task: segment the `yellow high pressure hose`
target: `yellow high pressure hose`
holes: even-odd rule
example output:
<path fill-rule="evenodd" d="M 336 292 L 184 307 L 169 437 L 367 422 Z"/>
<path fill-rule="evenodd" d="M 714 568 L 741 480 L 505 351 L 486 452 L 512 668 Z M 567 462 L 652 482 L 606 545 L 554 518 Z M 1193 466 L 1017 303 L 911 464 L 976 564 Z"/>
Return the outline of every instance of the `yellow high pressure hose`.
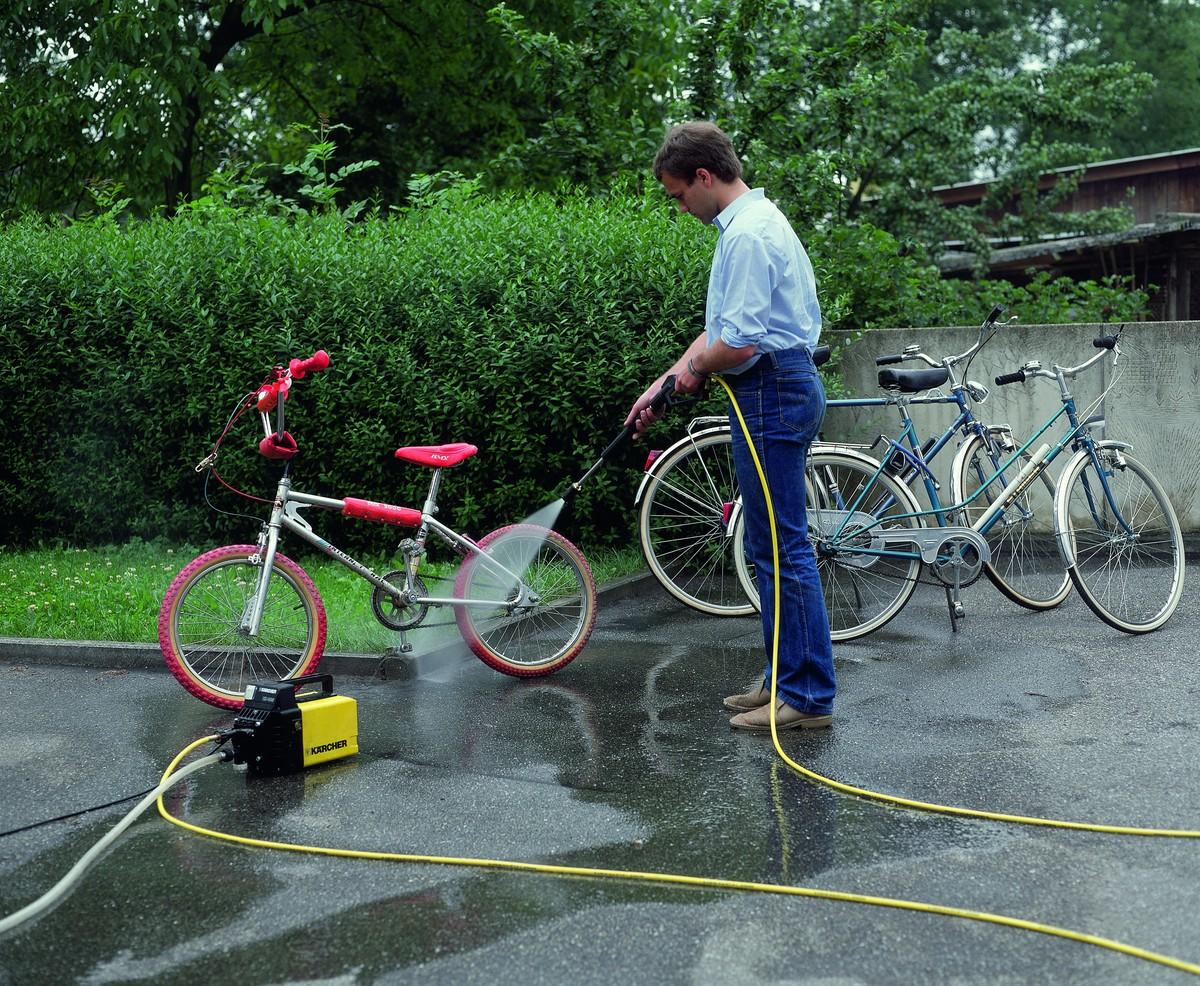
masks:
<path fill-rule="evenodd" d="M 1068 821 L 994 812 L 925 802 L 870 790 L 843 783 L 824 776 L 794 761 L 782 748 L 778 739 L 775 716 L 779 637 L 779 621 L 775 620 L 772 644 L 771 707 L 771 734 L 775 752 L 791 768 L 803 776 L 842 793 L 903 807 L 938 813 L 1011 823 L 1086 831 L 1110 834 L 1182 838 L 1200 838 L 1200 830 L 1155 829 Z M 772 538 L 774 569 L 773 590 L 775 600 L 779 599 L 779 551 L 775 518 L 770 490 L 739 405 L 733 392 L 722 378 L 715 377 L 728 394 L 757 471 L 764 495 Z"/>
<path fill-rule="evenodd" d="M 1102 948 L 1200 977 L 1200 965 L 1107 938 L 1009 916 L 901 899 L 881 897 L 827 890 L 678 874 L 565 866 L 519 861 L 344 849 L 260 840 L 200 827 L 169 814 L 160 795 L 156 806 L 162 818 L 193 833 L 251 847 L 351 858 L 470 867 L 556 875 L 661 883 L 729 891 L 754 892 L 855 903 L 959 918 L 1048 935 Z M 1200 837 L 1200 831 L 1138 828 L 1053 820 L 935 804 L 872 791 L 834 781 L 796 763 L 780 746 L 775 719 L 779 632 L 776 620 L 772 644 L 771 703 L 771 737 L 776 753 L 789 767 L 805 777 L 840 792 L 900 807 L 998 821 L 1113 834 L 1193 838 Z M 773 590 L 777 599 L 780 592 L 778 570 L 778 541 L 772 502 L 764 474 L 736 398 L 723 379 L 715 377 L 728 394 L 754 461 L 763 489 L 770 523 L 775 569 Z M 165 781 L 192 750 L 217 738 L 209 735 L 184 748 L 162 774 Z"/>
<path fill-rule="evenodd" d="M 823 899 L 893 908 L 967 919 L 1034 932 L 1092 945 L 1195 975 L 1200 976 L 1200 966 L 1111 939 L 1008 916 L 914 901 L 826 890 L 678 874 L 566 866 L 519 861 L 346 849 L 270 841 L 236 835 L 194 825 L 168 813 L 160 795 L 157 805 L 160 815 L 169 822 L 196 834 L 250 847 L 358 859 L 457 866 L 544 874 L 673 884 L 708 889 L 762 893 Z M 199 739 L 183 749 L 165 770 L 162 779 L 168 778 L 187 754 L 201 745 L 218 738 L 214 735 Z"/>

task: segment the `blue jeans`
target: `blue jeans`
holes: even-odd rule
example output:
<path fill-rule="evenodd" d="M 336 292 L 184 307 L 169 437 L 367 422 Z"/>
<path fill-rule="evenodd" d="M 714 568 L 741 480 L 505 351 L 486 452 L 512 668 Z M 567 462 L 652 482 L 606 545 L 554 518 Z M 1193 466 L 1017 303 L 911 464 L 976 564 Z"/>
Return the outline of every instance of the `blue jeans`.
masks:
<path fill-rule="evenodd" d="M 765 354 L 745 373 L 726 377 L 744 417 L 767 481 L 779 536 L 780 623 L 777 695 L 790 706 L 805 713 L 824 714 L 832 710 L 835 682 L 829 625 L 814 550 L 808 537 L 804 476 L 805 458 L 825 415 L 825 391 L 807 350 L 795 349 Z M 755 565 L 762 604 L 761 613 L 767 653 L 765 680 L 770 680 L 775 611 L 772 539 L 762 484 L 738 420 L 730 408 L 735 469 L 742 497 L 746 556 Z"/>

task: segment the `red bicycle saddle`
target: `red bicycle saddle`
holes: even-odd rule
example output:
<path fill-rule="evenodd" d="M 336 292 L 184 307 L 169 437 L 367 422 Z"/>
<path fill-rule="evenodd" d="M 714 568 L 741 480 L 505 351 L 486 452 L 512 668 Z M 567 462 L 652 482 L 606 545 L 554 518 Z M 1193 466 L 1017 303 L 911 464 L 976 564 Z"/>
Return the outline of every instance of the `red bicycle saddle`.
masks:
<path fill-rule="evenodd" d="M 477 453 L 477 446 L 465 443 L 454 443 L 436 446 L 415 446 L 398 448 L 395 452 L 395 457 L 411 463 L 434 468 L 451 467 L 456 466 Z"/>

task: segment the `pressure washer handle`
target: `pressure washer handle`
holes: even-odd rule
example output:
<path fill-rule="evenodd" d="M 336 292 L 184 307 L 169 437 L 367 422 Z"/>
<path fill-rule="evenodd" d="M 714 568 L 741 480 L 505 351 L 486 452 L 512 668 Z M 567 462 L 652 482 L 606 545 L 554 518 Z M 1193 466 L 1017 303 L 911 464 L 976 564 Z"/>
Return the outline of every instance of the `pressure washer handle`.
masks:
<path fill-rule="evenodd" d="M 672 374 L 665 378 L 659 392 L 651 401 L 647 408 L 654 412 L 673 405 L 672 397 L 675 387 L 676 377 Z M 635 435 L 637 431 L 636 420 L 627 425 L 623 429 L 601 454 L 600 461 L 606 461 L 619 449 Z"/>
<path fill-rule="evenodd" d="M 579 491 L 582 485 L 604 465 L 609 459 L 637 433 L 636 422 L 631 422 L 614 438 L 601 454 L 599 458 L 580 479 L 569 485 L 562 495 L 563 501 L 570 502 Z M 676 379 L 674 375 L 670 375 L 664 379 L 660 390 L 647 406 L 654 412 L 666 407 L 673 406 L 678 402 L 672 400 Z"/>
<path fill-rule="evenodd" d="M 311 683 L 320 683 L 322 697 L 328 696 L 333 694 L 333 676 L 329 673 L 315 673 L 296 677 L 285 680 L 299 691 L 299 686 Z"/>

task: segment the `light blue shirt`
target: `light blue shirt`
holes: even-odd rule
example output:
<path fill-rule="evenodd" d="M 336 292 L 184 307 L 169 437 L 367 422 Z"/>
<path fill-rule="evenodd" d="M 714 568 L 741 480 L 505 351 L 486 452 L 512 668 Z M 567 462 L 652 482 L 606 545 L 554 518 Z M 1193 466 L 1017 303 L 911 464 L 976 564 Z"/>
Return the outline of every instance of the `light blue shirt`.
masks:
<path fill-rule="evenodd" d="M 706 331 L 709 346 L 719 338 L 732 348 L 755 345 L 757 354 L 744 364 L 724 372 L 734 375 L 747 369 L 759 358 L 758 354 L 803 346 L 811 350 L 816 346 L 822 324 L 813 270 L 809 258 L 785 216 L 758 187 L 740 195 L 712 221 L 720 233 L 713 260 L 706 303 Z"/>

